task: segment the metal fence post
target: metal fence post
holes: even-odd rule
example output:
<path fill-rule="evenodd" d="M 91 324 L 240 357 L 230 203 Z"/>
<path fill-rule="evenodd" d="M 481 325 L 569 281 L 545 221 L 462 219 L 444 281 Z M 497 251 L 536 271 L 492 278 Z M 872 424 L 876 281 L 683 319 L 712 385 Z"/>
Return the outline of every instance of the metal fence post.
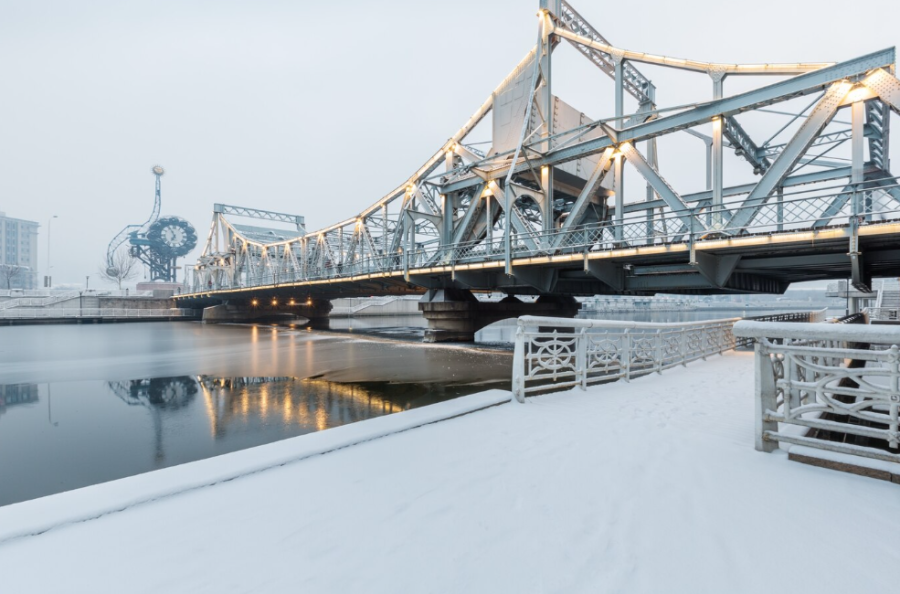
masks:
<path fill-rule="evenodd" d="M 632 359 L 631 346 L 631 335 L 629 329 L 625 329 L 623 336 L 624 373 L 623 377 L 626 382 L 630 381 L 631 357 Z"/>
<path fill-rule="evenodd" d="M 576 373 L 580 379 L 580 386 L 582 390 L 586 390 L 587 382 L 587 357 L 586 353 L 587 349 L 587 341 L 586 328 L 582 328 L 576 336 Z"/>
<path fill-rule="evenodd" d="M 520 320 L 517 325 L 514 354 L 512 384 L 512 388 L 514 399 L 520 403 L 524 403 L 525 348 L 523 326 Z"/>
<path fill-rule="evenodd" d="M 663 357 L 662 338 L 661 329 L 658 329 L 655 334 L 655 340 L 656 344 L 655 347 L 656 369 L 657 373 L 661 374 L 663 367 Z"/>
<path fill-rule="evenodd" d="M 755 449 L 764 452 L 772 452 L 779 448 L 777 441 L 765 439 L 765 433 L 769 431 L 778 432 L 778 423 L 767 419 L 767 411 L 777 409 L 776 389 L 773 365 L 764 343 L 766 339 L 761 338 L 756 341 L 755 350 L 755 379 L 756 401 L 755 436 Z"/>

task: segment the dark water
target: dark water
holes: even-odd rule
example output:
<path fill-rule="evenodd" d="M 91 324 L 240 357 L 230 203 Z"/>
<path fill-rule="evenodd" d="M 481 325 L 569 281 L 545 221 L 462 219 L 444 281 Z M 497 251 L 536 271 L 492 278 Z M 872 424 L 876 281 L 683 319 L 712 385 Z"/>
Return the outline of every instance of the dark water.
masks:
<path fill-rule="evenodd" d="M 0 327 L 0 505 L 20 501 L 208 457 L 432 403 L 494 387 L 508 387 L 512 359 L 508 352 L 434 346 L 390 341 L 371 336 L 358 340 L 350 331 L 325 333 L 265 326 L 216 326 L 192 322 Z M 396 320 L 382 320 L 387 335 L 403 333 L 403 326 L 391 327 Z"/>

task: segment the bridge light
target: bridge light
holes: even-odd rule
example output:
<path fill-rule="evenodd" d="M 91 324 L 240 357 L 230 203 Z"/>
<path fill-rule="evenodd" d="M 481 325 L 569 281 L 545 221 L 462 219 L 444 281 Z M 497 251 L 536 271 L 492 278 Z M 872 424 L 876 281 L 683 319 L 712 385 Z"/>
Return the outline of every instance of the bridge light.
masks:
<path fill-rule="evenodd" d="M 296 304 L 294 299 L 293 298 L 289 300 L 289 305 L 293 306 L 294 305 Z"/>
<path fill-rule="evenodd" d="M 845 98 L 844 103 L 854 103 L 858 101 L 871 98 L 871 93 L 865 86 L 861 86 L 852 90 Z"/>
<path fill-rule="evenodd" d="M 273 306 L 277 306 L 278 303 L 276 298 L 273 298 L 272 300 L 272 304 Z"/>
<path fill-rule="evenodd" d="M 257 299 L 253 299 L 251 302 L 251 303 L 253 306 L 257 306 L 258 305 L 258 301 Z"/>

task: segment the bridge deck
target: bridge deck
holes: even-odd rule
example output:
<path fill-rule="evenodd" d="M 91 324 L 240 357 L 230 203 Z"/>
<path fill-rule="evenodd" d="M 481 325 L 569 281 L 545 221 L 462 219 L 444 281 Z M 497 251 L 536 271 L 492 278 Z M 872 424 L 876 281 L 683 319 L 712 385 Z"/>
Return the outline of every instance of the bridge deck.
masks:
<path fill-rule="evenodd" d="M 285 296 L 326 298 L 408 294 L 419 294 L 430 288 L 451 286 L 476 290 L 501 290 L 514 294 L 536 294 L 547 293 L 581 295 L 620 293 L 632 294 L 742 292 L 782 292 L 790 282 L 850 277 L 852 263 L 847 251 L 852 230 L 845 226 L 745 236 L 702 239 L 692 242 L 632 246 L 602 250 L 594 243 L 587 249 L 528 254 L 512 259 L 513 276 L 506 275 L 504 261 L 490 256 L 452 263 L 432 262 L 423 266 L 408 267 L 401 257 L 387 264 L 381 257 L 356 266 L 332 267 L 323 278 L 297 278 L 297 274 L 269 275 L 257 286 L 211 285 L 174 297 L 181 306 L 194 306 L 229 299 L 266 298 L 270 296 Z M 858 232 L 860 246 L 866 251 L 866 263 L 873 275 L 888 275 L 900 269 L 900 249 L 895 238 L 900 231 L 900 221 L 885 221 L 860 227 Z M 726 281 L 719 286 L 715 285 L 715 270 L 703 270 L 704 255 L 712 256 L 714 263 L 730 256 L 738 256 Z M 621 277 L 603 276 L 608 269 Z"/>

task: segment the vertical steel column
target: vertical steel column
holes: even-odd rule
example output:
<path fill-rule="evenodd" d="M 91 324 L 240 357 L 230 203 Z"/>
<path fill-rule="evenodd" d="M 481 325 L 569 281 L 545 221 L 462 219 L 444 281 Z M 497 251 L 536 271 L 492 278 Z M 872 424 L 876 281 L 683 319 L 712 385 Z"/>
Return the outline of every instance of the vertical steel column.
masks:
<path fill-rule="evenodd" d="M 777 231 L 781 233 L 784 229 L 784 190 L 783 186 L 778 186 L 776 191 L 777 203 Z"/>
<path fill-rule="evenodd" d="M 724 123 L 721 117 L 717 115 L 712 122 L 713 127 L 712 134 L 712 202 L 711 207 L 713 211 L 711 219 L 711 227 L 716 230 L 722 227 L 723 189 L 724 185 L 723 174 L 723 129 Z M 713 82 L 713 99 L 718 100 L 724 97 L 724 74 L 710 72 Z"/>
<path fill-rule="evenodd" d="M 858 229 L 860 221 L 864 215 L 861 208 L 862 187 L 864 180 L 864 146 L 865 104 L 861 101 L 855 101 L 851 106 L 852 117 L 851 122 L 851 184 L 853 188 L 851 198 L 851 218 L 850 225 L 851 233 L 849 254 L 852 268 L 859 270 L 861 266 L 858 235 Z M 849 309 L 851 314 L 859 313 L 860 298 L 852 296 L 849 300 Z M 848 293 L 855 286 L 848 282 Z"/>
<path fill-rule="evenodd" d="M 654 242 L 655 231 L 654 220 L 654 211 L 651 207 L 646 210 L 646 244 L 651 246 Z M 650 165 L 658 171 L 658 155 L 656 138 L 651 138 L 647 143 L 647 159 Z M 646 185 L 646 201 L 650 202 L 654 200 L 656 195 L 651 184 L 648 182 Z"/>
<path fill-rule="evenodd" d="M 614 166 L 614 183 L 615 205 L 614 220 L 615 224 L 614 231 L 614 237 L 620 243 L 624 237 L 622 225 L 624 220 L 624 157 L 618 150 L 615 155 Z M 624 104 L 624 58 L 622 54 L 612 53 L 615 65 L 615 127 L 619 129 L 623 128 Z"/>
<path fill-rule="evenodd" d="M 453 209 L 451 196 L 447 194 L 441 194 L 442 206 L 442 219 L 441 240 L 441 244 L 446 247 L 452 242 L 453 220 Z"/>
<path fill-rule="evenodd" d="M 545 12 L 542 17 L 541 68 L 542 85 L 541 94 L 541 104 L 544 124 L 541 137 L 547 140 L 542 146 L 545 153 L 550 151 L 551 147 L 549 138 L 553 133 L 554 102 L 551 90 L 551 63 L 552 41 L 551 31 L 553 26 L 550 16 Z M 543 200 L 541 205 L 543 229 L 545 235 L 544 243 L 550 240 L 545 236 L 553 230 L 554 225 L 553 214 L 553 166 L 541 168 L 541 183 L 543 191 Z"/>
<path fill-rule="evenodd" d="M 614 188 L 615 200 L 614 223 L 614 237 L 617 242 L 622 242 L 624 238 L 623 228 L 624 216 L 624 157 L 618 150 L 614 156 Z"/>
<path fill-rule="evenodd" d="M 410 256 L 410 249 L 411 239 L 410 230 L 408 225 L 409 221 L 409 215 L 405 212 L 401 212 L 399 224 L 403 225 L 401 232 L 402 242 L 404 279 L 408 282 L 409 280 Z"/>
<path fill-rule="evenodd" d="M 446 194 L 441 194 L 442 204 L 442 217 L 441 240 L 441 245 L 446 248 L 452 241 L 453 229 L 453 204 L 451 196 Z M 452 171 L 455 166 L 455 154 L 452 148 L 445 153 L 445 168 L 447 172 Z"/>
<path fill-rule="evenodd" d="M 382 204 L 382 259 L 383 263 L 381 267 L 386 268 L 391 260 L 392 254 L 389 254 L 387 222 L 388 222 L 388 214 L 387 203 Z"/>
<path fill-rule="evenodd" d="M 861 101 L 853 102 L 851 107 L 852 113 L 851 128 L 852 134 L 851 147 L 852 157 L 851 184 L 862 184 L 864 180 L 864 147 L 865 103 Z"/>
<path fill-rule="evenodd" d="M 615 65 L 615 112 L 616 118 L 615 123 L 615 127 L 619 129 L 623 128 L 624 104 L 624 59 L 623 55 L 617 54 L 612 54 Z"/>
<path fill-rule="evenodd" d="M 485 213 L 486 235 L 487 253 L 488 257 L 492 254 L 493 246 L 493 231 L 492 200 L 497 199 L 491 194 L 485 195 Z"/>
<path fill-rule="evenodd" d="M 344 250 L 343 227 L 338 227 L 338 242 L 339 246 L 338 251 L 338 265 L 342 267 L 344 263 Z"/>
<path fill-rule="evenodd" d="M 513 203 L 512 190 L 508 184 L 504 189 L 504 242 L 505 273 L 512 276 L 511 257 L 511 231 L 512 227 L 511 220 Z"/>

